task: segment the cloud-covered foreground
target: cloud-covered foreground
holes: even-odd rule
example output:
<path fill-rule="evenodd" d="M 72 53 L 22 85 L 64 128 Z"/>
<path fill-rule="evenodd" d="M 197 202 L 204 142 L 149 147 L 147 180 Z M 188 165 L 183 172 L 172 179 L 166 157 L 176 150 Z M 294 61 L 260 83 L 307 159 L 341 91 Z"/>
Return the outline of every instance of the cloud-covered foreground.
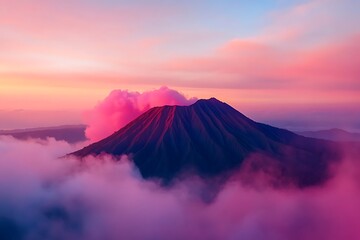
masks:
<path fill-rule="evenodd" d="M 164 86 L 158 89 L 141 93 L 137 92 L 132 92 L 125 90 L 114 90 L 102 101 L 93 109 L 85 114 L 85 120 L 88 126 L 86 130 L 86 135 L 90 140 L 95 141 L 99 140 L 109 135 L 118 130 L 143 113 L 153 107 L 167 105 L 189 105 L 195 102 L 196 98 L 192 98 L 188 99 L 182 94 L 177 91 Z"/>
<path fill-rule="evenodd" d="M 274 190 L 269 188 L 257 189 L 242 186 L 238 181 L 226 184 L 213 203 L 204 203 L 197 195 L 201 182 L 197 180 L 187 180 L 169 189 L 160 188 L 156 183 L 142 180 L 133 165 L 125 158 L 118 162 L 113 161 L 108 155 L 97 159 L 89 158 L 81 165 L 77 159 L 57 158 L 77 148 L 64 142 L 57 142 L 51 139 L 47 141 L 19 141 L 9 137 L 0 137 L 0 239 L 222 239 L 341 239 L 360 239 L 360 209 L 358 205 L 360 194 L 360 174 L 353 158 L 348 156 L 340 168 L 336 177 L 323 187 L 298 190 Z"/>

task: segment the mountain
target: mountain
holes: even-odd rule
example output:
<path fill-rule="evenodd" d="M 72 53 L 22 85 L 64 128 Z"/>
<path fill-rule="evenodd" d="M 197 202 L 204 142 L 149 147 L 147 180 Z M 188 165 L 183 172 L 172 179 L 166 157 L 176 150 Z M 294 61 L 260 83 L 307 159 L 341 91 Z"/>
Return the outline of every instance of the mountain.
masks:
<path fill-rule="evenodd" d="M 331 175 L 328 169 L 331 162 L 336 161 L 340 154 L 333 142 L 303 137 L 289 131 L 253 121 L 230 106 L 214 98 L 206 100 L 200 100 L 189 106 L 166 106 L 152 108 L 110 136 L 98 142 L 92 144 L 72 154 L 81 158 L 90 155 L 98 155 L 104 153 L 116 156 L 127 154 L 132 159 L 144 178 L 160 178 L 166 183 L 187 172 L 195 173 L 206 178 L 230 173 L 245 168 L 251 172 L 266 172 L 276 176 L 280 181 L 288 181 L 300 187 L 322 183 Z"/>
<path fill-rule="evenodd" d="M 297 132 L 298 134 L 303 136 L 321 139 L 331 140 L 336 141 L 349 142 L 351 141 L 356 142 L 360 141 L 360 133 L 354 133 L 348 132 L 344 130 L 336 128 L 331 129 L 315 131 L 311 131 Z"/>
<path fill-rule="evenodd" d="M 0 135 L 9 135 L 15 138 L 24 140 L 32 138 L 43 139 L 50 137 L 52 137 L 59 141 L 61 140 L 65 141 L 69 143 L 74 143 L 81 142 L 87 140 L 85 133 L 86 125 L 65 125 L 63 126 L 48 127 L 38 128 L 20 129 L 8 130 L 0 130 Z"/>

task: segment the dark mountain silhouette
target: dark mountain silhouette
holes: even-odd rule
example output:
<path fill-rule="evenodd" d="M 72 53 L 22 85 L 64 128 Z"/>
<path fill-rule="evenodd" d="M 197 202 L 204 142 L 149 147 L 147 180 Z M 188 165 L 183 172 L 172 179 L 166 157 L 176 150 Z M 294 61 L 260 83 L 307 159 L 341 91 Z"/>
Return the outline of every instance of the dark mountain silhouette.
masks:
<path fill-rule="evenodd" d="M 63 126 L 48 127 L 38 128 L 20 129 L 8 130 L 0 130 L 0 135 L 9 135 L 15 138 L 23 140 L 34 138 L 39 139 L 45 139 L 49 137 L 52 137 L 59 141 L 60 139 L 69 143 L 74 143 L 81 142 L 87 140 L 85 134 L 86 125 L 65 125 Z"/>
<path fill-rule="evenodd" d="M 296 132 L 300 135 L 304 135 L 303 136 L 321 139 L 346 142 L 352 141 L 356 142 L 360 141 L 360 133 L 354 133 L 346 131 L 341 129 L 335 128 L 331 129 L 314 131 L 310 131 Z"/>
<path fill-rule="evenodd" d="M 102 140 L 73 153 L 80 158 L 89 155 L 97 155 L 105 153 L 117 156 L 128 154 L 140 171 L 144 178 L 156 177 L 168 182 L 185 172 L 190 171 L 206 178 L 233 172 L 242 166 L 246 166 L 247 171 L 254 172 L 265 170 L 283 181 L 290 180 L 291 184 L 303 187 L 321 183 L 330 176 L 328 169 L 330 164 L 340 156 L 333 142 L 303 137 L 286 130 L 277 128 L 251 120 L 230 106 L 213 98 L 206 100 L 199 100 L 191 106 L 170 106 L 156 107 L 149 110 L 112 135 Z"/>

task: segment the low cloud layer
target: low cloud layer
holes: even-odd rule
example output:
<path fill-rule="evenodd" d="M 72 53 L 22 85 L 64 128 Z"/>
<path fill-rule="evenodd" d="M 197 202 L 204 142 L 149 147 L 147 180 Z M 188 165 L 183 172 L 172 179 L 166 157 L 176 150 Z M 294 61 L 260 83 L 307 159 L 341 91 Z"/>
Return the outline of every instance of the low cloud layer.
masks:
<path fill-rule="evenodd" d="M 160 188 L 156 183 L 142 180 L 136 168 L 124 157 L 116 163 L 109 155 L 98 158 L 88 158 L 81 166 L 77 159 L 59 157 L 78 148 L 52 139 L 45 141 L 21 141 L 8 137 L 0 137 L 0 239 L 223 239 L 274 239 L 278 240 L 297 239 L 359 239 L 360 213 L 358 202 L 360 195 L 360 173 L 358 164 L 352 154 L 345 157 L 336 177 L 325 186 L 300 190 L 276 190 L 269 188 L 256 189 L 234 181 L 227 183 L 212 203 L 206 203 L 201 200 L 198 190 L 202 185 L 201 180 L 191 179 L 178 183 L 170 189 Z"/>
<path fill-rule="evenodd" d="M 91 141 L 96 141 L 108 136 L 122 127 L 149 109 L 156 106 L 171 105 L 189 105 L 195 102 L 195 98 L 188 99 L 182 94 L 175 90 L 170 89 L 166 87 L 162 87 L 156 90 L 141 93 L 137 92 L 130 92 L 126 90 L 114 90 L 92 110 L 86 113 L 85 120 L 88 126 L 86 130 L 86 135 Z"/>

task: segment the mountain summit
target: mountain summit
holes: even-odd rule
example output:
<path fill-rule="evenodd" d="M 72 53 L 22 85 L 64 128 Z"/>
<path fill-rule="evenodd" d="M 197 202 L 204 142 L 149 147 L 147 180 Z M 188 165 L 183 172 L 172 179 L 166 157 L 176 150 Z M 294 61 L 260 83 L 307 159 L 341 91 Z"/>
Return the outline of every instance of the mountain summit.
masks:
<path fill-rule="evenodd" d="M 144 178 L 154 177 L 169 181 L 185 171 L 190 170 L 204 177 L 210 177 L 238 169 L 246 163 L 252 171 L 260 168 L 269 169 L 268 165 L 276 166 L 276 172 L 283 178 L 291 179 L 292 183 L 302 187 L 320 183 L 329 176 L 327 169 L 329 164 L 337 155 L 332 142 L 303 137 L 288 131 L 253 121 L 230 106 L 214 98 L 206 100 L 200 100 L 189 106 L 166 106 L 152 108 L 110 136 L 98 142 L 92 144 L 74 153 L 77 157 L 84 157 L 88 155 L 98 155 L 104 153 L 119 156 L 125 154 L 129 155 L 139 169 Z"/>

